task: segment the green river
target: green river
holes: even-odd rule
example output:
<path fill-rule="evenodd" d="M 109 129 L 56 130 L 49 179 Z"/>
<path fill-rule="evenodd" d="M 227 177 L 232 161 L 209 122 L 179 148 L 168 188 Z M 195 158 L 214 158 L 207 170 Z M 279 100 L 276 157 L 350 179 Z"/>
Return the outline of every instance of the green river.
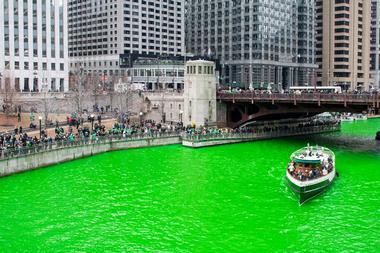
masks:
<path fill-rule="evenodd" d="M 341 133 L 263 141 L 198 149 L 190 149 L 177 145 L 112 152 L 0 179 L 0 252 L 380 252 L 380 144 L 374 140 L 375 133 L 380 130 L 380 118 L 366 121 L 343 124 Z M 340 176 L 327 192 L 303 206 L 299 206 L 296 197 L 287 187 L 284 180 L 285 170 L 291 152 L 309 143 L 327 146 L 336 152 L 337 166 Z"/>

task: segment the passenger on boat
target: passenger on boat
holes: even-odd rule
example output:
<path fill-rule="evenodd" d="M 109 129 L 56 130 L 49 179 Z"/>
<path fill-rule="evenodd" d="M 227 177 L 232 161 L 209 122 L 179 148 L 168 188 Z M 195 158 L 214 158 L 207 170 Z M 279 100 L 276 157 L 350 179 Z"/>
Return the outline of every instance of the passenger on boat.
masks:
<path fill-rule="evenodd" d="M 333 170 L 333 166 L 332 162 L 330 163 L 329 161 L 328 168 L 328 172 L 331 172 Z"/>
<path fill-rule="evenodd" d="M 290 163 L 288 166 L 289 172 L 292 174 L 295 168 L 294 165 L 294 163 Z"/>
<path fill-rule="evenodd" d="M 293 162 L 289 163 L 288 168 L 290 174 L 295 178 L 302 181 L 306 181 L 315 179 L 320 177 L 326 175 L 332 171 L 333 167 L 332 163 L 330 168 L 329 165 L 326 160 L 326 164 L 317 165 L 313 166 L 312 164 L 303 164 L 301 163 L 297 164 Z"/>

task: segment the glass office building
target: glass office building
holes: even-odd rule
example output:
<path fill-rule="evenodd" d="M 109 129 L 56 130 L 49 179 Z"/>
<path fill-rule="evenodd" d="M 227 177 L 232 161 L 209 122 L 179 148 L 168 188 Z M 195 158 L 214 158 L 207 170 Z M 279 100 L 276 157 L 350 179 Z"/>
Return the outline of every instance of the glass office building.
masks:
<path fill-rule="evenodd" d="M 220 0 L 188 0 L 186 4 L 187 11 L 186 20 L 186 31 L 187 53 L 212 56 L 220 60 L 222 66 L 220 80 L 224 83 L 237 83 L 244 87 L 273 84 L 274 88 L 285 89 L 290 86 L 307 85 L 312 85 L 314 81 L 315 61 L 315 0 L 286 0 L 282 1 L 274 0 L 234 0 L 230 1 Z"/>

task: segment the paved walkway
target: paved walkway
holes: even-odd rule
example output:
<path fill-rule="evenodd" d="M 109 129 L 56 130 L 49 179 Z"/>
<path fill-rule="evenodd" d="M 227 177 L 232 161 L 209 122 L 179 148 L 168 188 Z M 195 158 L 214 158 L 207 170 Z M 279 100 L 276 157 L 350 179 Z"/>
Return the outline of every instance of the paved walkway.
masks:
<path fill-rule="evenodd" d="M 21 118 L 21 122 L 18 122 L 17 115 L 12 114 L 8 116 L 0 112 L 0 133 L 8 132 L 13 131 L 17 127 L 22 126 L 24 132 L 26 132 L 31 136 L 35 136 L 39 137 L 39 132 L 38 117 L 40 116 L 44 118 L 44 114 L 34 114 L 35 118 L 34 122 L 38 127 L 35 129 L 29 129 L 30 121 L 30 113 L 22 113 Z M 68 128 L 67 121 L 67 116 L 70 114 L 49 114 L 49 119 L 52 120 L 53 124 L 47 128 L 49 136 L 55 136 L 54 129 L 55 131 L 55 123 L 58 119 L 60 126 L 64 128 L 65 132 L 66 132 Z M 112 128 L 113 124 L 115 123 L 116 119 L 112 117 L 113 115 L 102 114 L 102 125 L 104 125 L 108 128 Z M 84 126 L 92 127 L 90 122 L 85 122 Z M 97 121 L 95 117 L 94 125 Z M 42 123 L 42 128 L 44 128 L 44 123 Z M 50 135 L 51 131 L 54 134 Z"/>

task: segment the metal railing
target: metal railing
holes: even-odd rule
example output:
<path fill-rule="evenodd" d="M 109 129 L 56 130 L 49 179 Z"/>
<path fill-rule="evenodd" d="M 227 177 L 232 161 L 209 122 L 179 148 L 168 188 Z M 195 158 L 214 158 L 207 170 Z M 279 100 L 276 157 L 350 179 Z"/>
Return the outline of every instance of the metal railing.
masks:
<path fill-rule="evenodd" d="M 354 94 L 342 93 L 338 94 L 330 93 L 309 93 L 295 94 L 291 94 L 271 93 L 273 94 L 263 93 L 264 94 L 248 91 L 237 93 L 217 92 L 217 100 L 233 100 L 264 101 L 295 101 L 316 102 L 320 101 L 327 102 L 339 102 L 343 103 L 345 102 L 360 103 L 364 103 L 368 104 L 371 103 L 375 103 L 378 108 L 380 100 L 380 94 Z"/>
<path fill-rule="evenodd" d="M 184 141 L 199 142 L 211 141 L 230 140 L 243 140 L 263 139 L 283 137 L 294 135 L 300 135 L 320 133 L 322 132 L 339 131 L 341 126 L 338 123 L 333 125 L 312 126 L 308 127 L 290 127 L 286 129 L 282 129 L 277 131 L 272 129 L 258 129 L 254 132 L 246 133 L 229 133 L 207 134 L 187 134 L 182 137 Z"/>
<path fill-rule="evenodd" d="M 198 142 L 222 140 L 243 140 L 262 139 L 282 137 L 293 135 L 297 135 L 312 134 L 321 132 L 336 131 L 340 129 L 340 124 L 329 124 L 325 125 L 300 127 L 296 125 L 285 127 L 281 126 L 269 128 L 259 128 L 255 129 L 255 132 L 239 133 L 198 134 L 187 134 L 183 132 L 176 132 L 150 133 L 126 135 L 111 135 L 92 137 L 87 137 L 77 140 L 57 140 L 44 142 L 30 146 L 19 146 L 0 149 L 0 160 L 8 159 L 23 156 L 54 150 L 99 144 L 104 144 L 122 142 L 141 141 L 151 139 L 162 139 L 172 137 L 180 137 L 186 141 Z"/>
<path fill-rule="evenodd" d="M 0 160 L 8 159 L 23 156 L 54 150 L 65 148 L 70 148 L 84 146 L 88 146 L 98 144 L 104 144 L 120 142 L 124 142 L 139 141 L 151 139 L 161 139 L 173 137 L 181 137 L 180 133 L 176 132 L 165 132 L 163 133 L 137 134 L 135 134 L 124 136 L 122 134 L 118 135 L 99 136 L 96 138 L 88 137 L 78 140 L 60 140 L 49 142 L 45 142 L 33 145 L 29 147 L 27 146 L 23 146 L 0 149 Z"/>

